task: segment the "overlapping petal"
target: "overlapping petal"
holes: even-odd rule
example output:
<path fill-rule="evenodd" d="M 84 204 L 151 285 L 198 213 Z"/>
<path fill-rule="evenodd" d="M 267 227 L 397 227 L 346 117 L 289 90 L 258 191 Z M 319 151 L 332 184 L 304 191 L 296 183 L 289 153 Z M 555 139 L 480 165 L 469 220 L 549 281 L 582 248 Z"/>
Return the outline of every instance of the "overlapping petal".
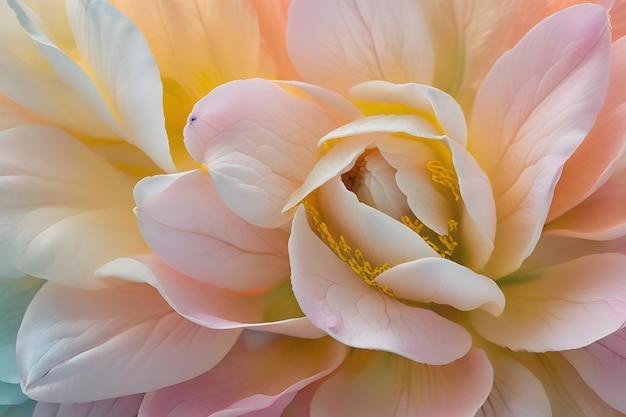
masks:
<path fill-rule="evenodd" d="M 593 5 L 581 5 L 567 9 L 544 20 L 530 31 L 513 49 L 502 56 L 494 66 L 479 89 L 471 118 L 469 150 L 492 181 L 498 218 L 495 249 L 485 272 L 496 279 L 515 270 L 531 252 L 538 238 L 547 215 L 554 189 L 564 163 L 580 144 L 591 127 L 605 97 L 608 81 L 610 42 L 606 11 L 602 7 Z"/>
<path fill-rule="evenodd" d="M 95 401 L 140 393 L 185 381 L 210 369 L 223 358 L 235 342 L 240 330 L 212 330 L 197 325 L 176 314 L 152 287 L 144 284 L 129 284 L 109 290 L 92 291 L 75 289 L 48 283 L 37 294 L 25 315 L 17 340 L 18 363 L 23 389 L 29 397 L 48 402 L 84 402 Z"/>
<path fill-rule="evenodd" d="M 64 404 L 39 402 L 34 411 L 33 417 L 125 417 L 136 417 L 143 398 L 145 394 L 138 394 L 129 396 L 86 403 L 70 403 Z"/>

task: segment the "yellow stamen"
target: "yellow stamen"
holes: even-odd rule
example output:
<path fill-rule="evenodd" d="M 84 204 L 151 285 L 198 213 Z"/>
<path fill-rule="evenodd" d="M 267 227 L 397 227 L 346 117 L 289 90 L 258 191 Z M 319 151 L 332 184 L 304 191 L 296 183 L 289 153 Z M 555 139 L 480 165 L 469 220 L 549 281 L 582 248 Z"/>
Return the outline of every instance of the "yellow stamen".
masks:
<path fill-rule="evenodd" d="M 460 191 L 458 183 L 458 179 L 455 171 L 444 166 L 441 162 L 436 160 L 432 160 L 427 162 L 426 167 L 431 173 L 431 177 L 432 181 L 438 184 L 442 185 L 447 188 L 452 192 L 455 201 L 459 201 L 460 197 Z"/>
<path fill-rule="evenodd" d="M 443 258 L 450 259 L 453 255 L 455 249 L 458 245 L 452 234 L 458 230 L 458 222 L 454 220 L 450 220 L 448 223 L 448 234 L 444 235 L 440 235 L 427 228 L 420 220 L 416 218 L 412 220 L 409 216 L 403 215 L 401 218 L 402 223 L 421 236 L 427 244 Z M 439 243 L 434 242 L 435 238 Z"/>
<path fill-rule="evenodd" d="M 392 266 L 387 263 L 376 267 L 372 266 L 370 262 L 366 260 L 364 255 L 361 250 L 352 248 L 347 242 L 343 235 L 339 235 L 338 241 L 330 232 L 328 226 L 321 218 L 321 215 L 312 201 L 314 197 L 310 196 L 302 202 L 308 215 L 309 221 L 312 222 L 312 226 L 318 236 L 333 252 L 338 258 L 347 263 L 356 274 L 360 277 L 369 285 L 390 296 L 393 296 L 393 292 L 390 288 L 383 286 L 376 282 L 376 278 L 384 271 Z"/>

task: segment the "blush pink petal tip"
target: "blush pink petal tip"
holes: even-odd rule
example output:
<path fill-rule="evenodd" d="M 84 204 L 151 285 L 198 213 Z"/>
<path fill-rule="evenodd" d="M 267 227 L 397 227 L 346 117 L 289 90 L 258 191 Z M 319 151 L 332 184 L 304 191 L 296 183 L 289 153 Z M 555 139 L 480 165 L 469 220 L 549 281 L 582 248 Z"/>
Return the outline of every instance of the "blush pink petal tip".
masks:
<path fill-rule="evenodd" d="M 287 279 L 289 275 L 289 264 L 287 250 L 288 234 L 282 230 L 257 227 L 250 224 L 230 210 L 218 196 L 210 175 L 200 170 L 168 176 L 156 176 L 142 179 L 135 188 L 135 196 L 138 206 L 135 211 L 140 229 L 144 239 L 156 255 L 169 265 L 183 274 L 214 286 L 239 290 L 259 290 L 271 287 Z"/>
<path fill-rule="evenodd" d="M 603 338 L 621 328 L 626 321 L 626 288 L 623 282 L 623 272 L 626 268 L 626 256 L 618 253 L 603 253 L 579 257 L 569 262 L 512 276 L 501 282 L 500 287 L 507 301 L 504 312 L 497 318 L 480 311 L 470 312 L 471 322 L 475 330 L 484 338 L 502 347 L 533 352 L 560 351 L 581 348 Z"/>
<path fill-rule="evenodd" d="M 292 285 L 294 293 L 303 311 L 315 325 L 343 343 L 356 348 L 382 350 L 399 354 L 420 363 L 439 364 L 449 363 L 465 355 L 471 347 L 471 336 L 463 327 L 444 318 L 429 310 L 410 307 L 365 284 L 347 264 L 337 258 L 319 238 L 310 230 L 303 207 L 299 208 L 293 223 L 289 246 L 292 263 Z"/>
<path fill-rule="evenodd" d="M 609 79 L 610 55 L 610 33 L 606 11 L 601 6 L 586 4 L 568 8 L 549 17 L 536 26 L 513 48 L 498 60 L 479 88 L 471 117 L 469 149 L 492 182 L 498 218 L 494 253 L 483 272 L 494 278 L 499 278 L 516 270 L 533 249 L 539 237 L 548 212 L 556 183 L 566 160 L 573 154 L 591 128 L 605 98 Z"/>

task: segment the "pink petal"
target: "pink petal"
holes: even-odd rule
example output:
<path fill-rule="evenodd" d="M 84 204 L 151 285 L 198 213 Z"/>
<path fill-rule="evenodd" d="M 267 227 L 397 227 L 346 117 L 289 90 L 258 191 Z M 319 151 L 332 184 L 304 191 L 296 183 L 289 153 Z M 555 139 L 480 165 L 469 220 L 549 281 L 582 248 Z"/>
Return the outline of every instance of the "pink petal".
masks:
<path fill-rule="evenodd" d="M 563 173 L 556 188 L 553 202 L 548 217 L 548 222 L 561 215 L 579 203 L 601 186 L 608 178 L 607 174 L 615 163 L 620 154 L 626 149 L 626 96 L 621 88 L 626 82 L 626 37 L 612 44 L 611 55 L 611 71 L 607 96 L 603 106 L 599 113 L 594 126 L 580 146 L 563 167 Z"/>
<path fill-rule="evenodd" d="M 394 416 L 418 416 L 431 417 L 454 416 L 473 416 L 487 397 L 493 381 L 493 370 L 484 352 L 473 348 L 468 354 L 454 362 L 443 366 L 435 366 L 419 364 L 388 353 L 368 351 L 353 351 L 344 364 L 324 382 L 313 398 L 311 406 L 311 414 L 317 416 L 334 417 L 355 416 L 365 417 Z"/>
<path fill-rule="evenodd" d="M 567 9 L 548 18 L 535 27 L 510 51 L 503 55 L 493 67 L 478 91 L 471 119 L 469 150 L 492 181 L 498 219 L 494 254 L 484 272 L 495 278 L 501 277 L 515 270 L 530 253 L 539 237 L 548 211 L 554 188 L 564 163 L 579 145 L 592 125 L 605 97 L 610 59 L 610 33 L 605 9 L 594 5 L 582 5 Z"/>
<path fill-rule="evenodd" d="M 626 235 L 626 197 L 626 169 L 616 173 L 603 185 L 581 203 L 547 225 L 544 233 L 552 235 L 566 236 L 594 240 L 610 240 Z"/>
<path fill-rule="evenodd" d="M 342 261 L 310 230 L 303 207 L 299 208 L 294 220 L 289 245 L 292 270 L 292 284 L 295 295 L 303 311 L 315 325 L 343 343 L 358 348 L 382 350 L 399 354 L 415 361 L 434 364 L 445 364 L 461 357 L 469 350 L 471 342 L 469 334 L 460 326 L 428 310 L 410 307 L 367 285 L 347 264 Z"/>
<path fill-rule="evenodd" d="M 36 407 L 33 416 L 34 417 L 132 417 L 136 416 L 145 394 L 138 394 L 129 396 L 86 403 L 73 403 L 63 404 L 39 402 Z"/>
<path fill-rule="evenodd" d="M 154 417 L 221 416 L 278 416 L 287 404 L 300 389 L 332 372 L 342 361 L 346 353 L 345 347 L 328 338 L 311 341 L 252 332 L 242 334 L 240 341 L 226 357 L 216 367 L 192 380 L 148 394 L 139 414 Z"/>
<path fill-rule="evenodd" d="M 518 354 L 512 355 L 527 367 L 541 382 L 550 401 L 553 416 L 584 417 L 596 416 L 601 417 L 624 417 L 622 413 L 616 410 L 606 403 L 587 385 L 576 371 L 564 358 L 560 353 L 548 353 L 544 354 Z"/>
<path fill-rule="evenodd" d="M 366 1 L 355 0 L 341 3 L 323 4 L 316 1 L 292 1 L 287 28 L 287 43 L 289 54 L 296 68 L 304 80 L 343 93 L 356 84 L 370 80 L 383 80 L 399 83 L 414 82 L 430 84 L 434 74 L 434 52 L 431 44 L 430 33 L 420 6 L 417 2 L 403 0 L 390 7 L 383 3 L 374 0 Z"/>
<path fill-rule="evenodd" d="M 0 201 L 0 215 L 4 220 L 0 226 L 0 263 L 27 274 L 77 287 L 90 288 L 100 287 L 103 283 L 92 279 L 93 273 L 99 266 L 115 258 L 136 253 L 146 253 L 148 249 L 142 239 L 132 212 L 132 188 L 136 180 L 118 171 L 64 131 L 52 127 L 24 126 L 0 132 L 0 187 L 3 197 Z"/>
<path fill-rule="evenodd" d="M 230 209 L 250 223 L 262 227 L 278 227 L 288 222 L 291 216 L 280 212 L 292 192 L 301 185 L 318 157 L 317 140 L 336 126 L 329 114 L 323 107 L 312 101 L 290 94 L 287 89 L 266 80 L 244 80 L 229 83 L 217 88 L 196 104 L 185 129 L 185 143 L 194 159 L 203 161 L 211 174 L 217 192 Z"/>
<path fill-rule="evenodd" d="M 626 286 L 624 286 L 622 271 L 626 270 L 626 256 L 618 253 L 604 253 L 582 257 L 566 263 L 527 273 L 504 280 L 500 286 L 506 298 L 507 305 L 502 315 L 496 318 L 480 311 L 471 312 L 472 324 L 481 336 L 500 346 L 516 350 L 526 350 L 534 352 L 556 351 L 580 348 L 596 341 L 621 328 L 626 319 Z"/>
<path fill-rule="evenodd" d="M 29 397 L 45 402 L 87 402 L 140 393 L 185 381 L 210 369 L 224 357 L 240 334 L 238 330 L 212 330 L 195 325 L 174 312 L 154 289 L 144 284 L 129 284 L 109 290 L 88 291 L 69 288 L 48 283 L 37 293 L 26 313 L 17 338 L 18 363 L 24 391 Z"/>
<path fill-rule="evenodd" d="M 397 265 L 379 275 L 376 281 L 382 285 L 392 289 L 396 297 L 406 300 L 422 303 L 432 303 L 448 305 L 460 310 L 465 311 L 480 309 L 496 316 L 500 315 L 504 309 L 505 301 L 504 296 L 494 281 L 450 260 L 441 258 L 430 257 Z"/>
<path fill-rule="evenodd" d="M 562 352 L 563 355 L 578 372 L 583 379 L 595 392 L 601 398 L 611 406 L 626 414 L 626 399 L 623 392 L 623 388 L 626 384 L 626 329 L 620 329 L 614 333 L 588 346 L 579 349 Z"/>
<path fill-rule="evenodd" d="M 172 269 L 154 256 L 139 256 L 135 258 L 121 258 L 109 263 L 98 270 L 97 275 L 101 278 L 114 277 L 137 282 L 146 282 L 155 287 L 175 311 L 193 322 L 205 327 L 216 329 L 234 329 L 249 328 L 308 338 L 315 338 L 323 336 L 323 332 L 313 326 L 302 314 L 290 292 L 284 291 L 287 282 L 265 293 L 241 293 L 223 288 L 215 287 L 183 275 Z"/>
<path fill-rule="evenodd" d="M 491 393 L 475 417 L 502 417 L 551 416 L 552 412 L 549 399 L 540 380 L 531 373 L 529 369 L 510 356 L 503 350 L 490 346 L 487 351 L 488 358 L 494 369 L 494 380 Z"/>
<path fill-rule="evenodd" d="M 154 253 L 179 272 L 212 285 L 239 290 L 257 289 L 272 286 L 286 279 L 289 275 L 287 248 L 288 233 L 277 229 L 268 229 L 252 226 L 227 208 L 217 194 L 209 175 L 199 170 L 173 176 L 157 176 L 145 178 L 136 185 L 135 192 L 137 206 L 136 213 L 142 235 Z"/>

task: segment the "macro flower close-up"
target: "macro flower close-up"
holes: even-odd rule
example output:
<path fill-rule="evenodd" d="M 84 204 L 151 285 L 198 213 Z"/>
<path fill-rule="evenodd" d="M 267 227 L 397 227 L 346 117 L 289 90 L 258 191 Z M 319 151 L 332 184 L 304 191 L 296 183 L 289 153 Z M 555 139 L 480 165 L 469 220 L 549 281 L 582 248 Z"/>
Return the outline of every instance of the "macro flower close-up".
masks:
<path fill-rule="evenodd" d="M 1 0 L 0 9 L 0 417 L 149 417 L 280 416 L 578 417 L 626 416 L 626 45 L 626 0 L 437 1 L 423 0 Z"/>

